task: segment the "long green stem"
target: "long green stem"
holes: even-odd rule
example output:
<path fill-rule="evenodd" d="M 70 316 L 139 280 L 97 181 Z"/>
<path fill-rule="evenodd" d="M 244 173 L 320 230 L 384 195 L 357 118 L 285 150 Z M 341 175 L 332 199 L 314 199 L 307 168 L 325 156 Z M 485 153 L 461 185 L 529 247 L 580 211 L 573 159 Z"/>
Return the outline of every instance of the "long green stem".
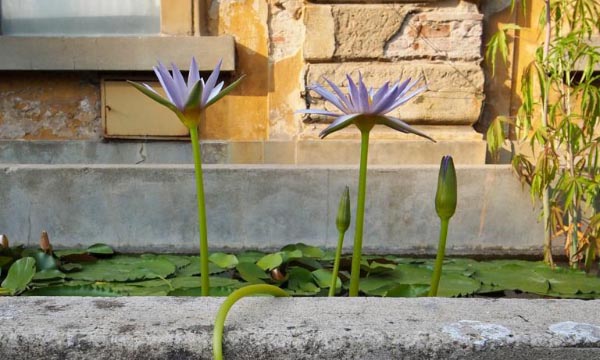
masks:
<path fill-rule="evenodd" d="M 201 282 L 201 296 L 208 296 L 210 291 L 209 276 L 209 265 L 208 246 L 206 218 L 205 199 L 202 170 L 201 155 L 198 136 L 198 128 L 195 127 L 190 128 L 190 133 L 193 151 L 193 155 L 195 167 L 195 177 L 197 198 L 198 216 L 198 223 L 200 238 L 200 260 Z"/>
<path fill-rule="evenodd" d="M 442 267 L 445 254 L 446 241 L 448 230 L 449 219 L 441 219 L 440 235 L 434 270 L 432 277 L 431 285 L 430 290 L 428 295 L 431 297 L 437 296 L 438 289 L 442 271 Z"/>
<path fill-rule="evenodd" d="M 339 269 L 340 262 L 341 258 L 345 232 L 340 231 L 339 234 L 338 240 L 332 273 L 332 278 L 328 296 L 332 298 L 335 294 Z"/>
<path fill-rule="evenodd" d="M 359 288 L 361 264 L 362 244 L 365 206 L 367 169 L 368 150 L 370 129 L 366 130 L 361 130 L 361 152 L 359 176 L 359 182 L 357 202 L 355 234 L 353 248 L 353 253 L 351 269 L 351 276 L 349 292 L 350 297 L 358 296 Z"/>
<path fill-rule="evenodd" d="M 225 320 L 230 309 L 237 301 L 244 297 L 257 294 L 265 294 L 280 297 L 285 297 L 289 296 L 285 291 L 273 285 L 261 284 L 254 285 L 250 285 L 239 289 L 230 294 L 221 305 L 219 309 L 214 323 L 213 344 L 213 356 L 214 360 L 223 360 L 222 345 L 222 339 Z"/>

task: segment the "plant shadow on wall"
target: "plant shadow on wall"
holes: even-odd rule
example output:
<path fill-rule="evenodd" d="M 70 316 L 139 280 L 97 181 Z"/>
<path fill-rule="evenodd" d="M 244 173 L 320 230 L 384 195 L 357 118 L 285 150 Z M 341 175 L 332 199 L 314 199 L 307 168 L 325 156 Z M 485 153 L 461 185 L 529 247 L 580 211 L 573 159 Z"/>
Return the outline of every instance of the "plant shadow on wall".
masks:
<path fill-rule="evenodd" d="M 600 218 L 600 204 L 598 200 L 600 185 L 599 159 L 600 155 L 600 138 L 596 132 L 600 111 L 600 91 L 598 87 L 600 76 L 596 68 L 600 60 L 600 49 L 590 43 L 591 35 L 600 31 L 600 5 L 596 0 L 554 1 L 546 0 L 539 22 L 543 43 L 536 49 L 534 60 L 523 69 L 521 88 L 522 104 L 515 118 L 499 117 L 493 121 L 487 133 L 488 145 L 491 152 L 497 152 L 505 138 L 502 122 L 508 122 L 515 126 L 519 141 L 528 142 L 533 158 L 520 153 L 514 155 L 512 162 L 515 171 L 523 183 L 529 184 L 532 198 L 541 200 L 543 222 L 545 226 L 544 259 L 549 264 L 553 264 L 552 252 L 552 239 L 565 235 L 565 250 L 571 267 L 576 268 L 582 263 L 588 272 L 599 252 Z M 505 27 L 492 37 L 487 46 L 486 57 L 494 69 L 497 57 L 507 60 L 507 33 L 522 30 L 518 25 L 512 24 Z M 522 1 L 522 11 L 527 9 L 526 2 Z"/>

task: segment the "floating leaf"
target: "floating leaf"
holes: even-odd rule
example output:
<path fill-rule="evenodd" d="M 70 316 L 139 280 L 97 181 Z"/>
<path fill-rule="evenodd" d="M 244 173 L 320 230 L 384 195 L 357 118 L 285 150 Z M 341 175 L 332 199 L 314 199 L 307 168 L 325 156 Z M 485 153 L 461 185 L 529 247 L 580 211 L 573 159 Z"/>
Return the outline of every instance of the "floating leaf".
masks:
<path fill-rule="evenodd" d="M 209 256 L 209 261 L 222 268 L 229 269 L 234 268 L 239 262 L 236 256 L 231 254 L 219 253 L 214 253 Z"/>
<path fill-rule="evenodd" d="M 315 294 L 319 292 L 320 288 L 314 283 L 312 273 L 304 268 L 296 267 L 291 267 L 288 272 L 289 277 L 288 282 L 288 289 L 295 291 L 299 291 L 307 293 Z"/>
<path fill-rule="evenodd" d="M 108 289 L 95 286 L 84 285 L 82 286 L 62 286 L 39 288 L 28 291 L 22 295 L 31 296 L 70 296 L 93 297 L 114 297 L 126 295 L 125 294 Z"/>
<path fill-rule="evenodd" d="M 65 278 L 65 274 L 60 271 L 56 269 L 50 269 L 46 270 L 43 270 L 36 273 L 33 278 L 34 281 L 44 281 L 58 279 L 63 279 Z"/>
<path fill-rule="evenodd" d="M 264 270 L 257 265 L 253 263 L 247 262 L 241 262 L 235 267 L 242 279 L 248 282 L 254 283 L 261 282 L 264 280 L 271 278 Z"/>
<path fill-rule="evenodd" d="M 58 260 L 51 254 L 47 254 L 41 250 L 37 250 L 29 251 L 24 252 L 29 256 L 35 258 L 37 271 L 57 269 L 58 267 Z"/>
<path fill-rule="evenodd" d="M 595 293 L 600 294 L 600 278 L 593 276 L 586 275 L 584 272 L 567 269 L 556 269 L 554 270 L 548 267 L 543 268 L 539 267 L 534 271 L 541 276 L 547 278 L 550 284 L 550 292 L 566 295 L 586 294 Z"/>
<path fill-rule="evenodd" d="M 140 256 L 145 259 L 163 259 L 167 260 L 175 265 L 177 269 L 181 269 L 191 264 L 192 260 L 191 258 L 185 256 L 181 256 L 164 254 L 158 254 L 160 255 L 152 254 L 145 254 Z"/>
<path fill-rule="evenodd" d="M 113 249 L 109 246 L 105 244 L 100 243 L 96 243 L 88 247 L 86 250 L 87 253 L 97 255 L 97 254 L 102 255 L 109 255 L 114 254 L 114 253 Z"/>
<path fill-rule="evenodd" d="M 69 263 L 65 264 L 62 264 L 60 267 L 62 271 L 67 272 L 71 272 L 80 270 L 84 267 L 81 264 L 77 263 Z"/>
<path fill-rule="evenodd" d="M 254 251 L 244 251 L 244 252 L 237 254 L 238 261 L 239 263 L 248 262 L 255 263 L 262 258 L 265 254 L 264 252 Z"/>
<path fill-rule="evenodd" d="M 332 272 L 328 270 L 324 269 L 318 269 L 312 272 L 312 274 L 314 280 L 320 288 L 328 288 L 331 286 L 332 276 Z M 342 284 L 341 279 L 340 281 L 339 276 L 336 281 L 336 289 L 337 289 L 341 288 Z"/>
<path fill-rule="evenodd" d="M 422 297 L 427 295 L 429 291 L 430 286 L 427 284 L 401 284 L 390 289 L 386 292 L 384 296 L 389 297 Z"/>
<path fill-rule="evenodd" d="M 74 279 L 94 281 L 104 281 L 108 282 L 115 281 L 133 281 L 147 279 L 163 278 L 172 274 L 176 271 L 176 267 L 169 261 L 165 259 L 146 259 L 138 257 L 133 257 L 119 256 L 113 258 L 101 261 L 91 264 L 86 264 L 81 271 L 69 274 L 68 277 Z"/>
<path fill-rule="evenodd" d="M 323 250 L 317 247 L 308 245 L 301 243 L 296 244 L 288 245 L 282 248 L 281 251 L 292 253 L 296 257 L 322 258 L 324 254 Z M 296 252 L 300 251 L 301 253 Z"/>
<path fill-rule="evenodd" d="M 200 260 L 199 256 L 194 256 L 190 257 L 186 257 L 187 261 L 188 259 L 190 263 L 177 271 L 177 276 L 195 276 L 201 274 L 200 267 Z M 211 262 L 209 262 L 209 275 L 221 273 L 227 270 L 218 266 Z"/>
<path fill-rule="evenodd" d="M 271 270 L 279 266 L 283 263 L 283 259 L 280 253 L 272 253 L 274 254 L 270 254 L 266 255 L 259 260 L 256 264 L 258 266 L 262 269 L 265 270 Z"/>
<path fill-rule="evenodd" d="M 460 274 L 458 273 L 452 273 L 442 272 L 441 278 L 437 295 L 441 297 L 450 297 L 465 296 L 473 294 L 478 291 L 481 286 L 481 282 Z"/>
<path fill-rule="evenodd" d="M 10 289 L 11 295 L 14 295 L 24 290 L 34 277 L 36 270 L 36 261 L 31 257 L 25 257 L 14 262 L 11 266 L 6 277 L 0 286 L 3 288 Z"/>
<path fill-rule="evenodd" d="M 481 263 L 472 277 L 478 280 L 485 284 L 494 286 L 502 290 L 518 290 L 526 292 L 530 292 L 540 294 L 545 294 L 549 289 L 549 283 L 547 279 L 536 272 L 531 266 L 525 267 L 518 263 L 505 263 L 507 264 L 497 263 L 487 264 Z"/>

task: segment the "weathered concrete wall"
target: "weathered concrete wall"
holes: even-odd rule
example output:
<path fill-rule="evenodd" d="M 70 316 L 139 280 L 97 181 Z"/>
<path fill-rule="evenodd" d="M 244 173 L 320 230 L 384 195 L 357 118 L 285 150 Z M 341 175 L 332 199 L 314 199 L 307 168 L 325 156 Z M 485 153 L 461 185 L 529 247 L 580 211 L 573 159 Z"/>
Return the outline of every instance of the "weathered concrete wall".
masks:
<path fill-rule="evenodd" d="M 395 359 L 451 359 L 582 360 L 600 358 L 600 317 L 597 310 L 600 301 L 559 300 L 455 299 L 433 298 L 404 299 L 400 298 L 261 298 L 245 298 L 232 308 L 226 322 L 223 340 L 224 358 L 243 360 L 341 359 L 372 360 Z M 214 318 L 223 298 L 132 297 L 128 298 L 20 297 L 3 299 L 0 309 L 0 359 L 108 359 L 115 360 L 146 359 L 212 359 L 211 343 Z"/>
<path fill-rule="evenodd" d="M 82 165 L 2 165 L 0 171 L 0 232 L 8 235 L 15 243 L 36 244 L 41 230 L 47 230 L 55 244 L 65 247 L 90 245 L 97 242 L 108 243 L 123 251 L 148 251 L 197 252 L 197 228 L 193 165 L 88 166 Z M 335 219 L 340 194 L 345 185 L 356 190 L 357 167 L 247 166 L 214 165 L 204 167 L 210 245 L 213 249 L 278 248 L 290 243 L 301 242 L 332 248 L 337 242 Z M 458 209 L 451 222 L 448 243 L 448 253 L 491 253 L 497 254 L 539 253 L 543 237 L 543 226 L 537 222 L 536 209 L 508 166 L 495 167 L 461 166 L 457 170 L 459 189 Z M 368 179 L 364 247 L 368 252 L 421 253 L 434 254 L 438 241 L 439 221 L 433 209 L 438 170 L 437 166 L 371 167 Z M 346 238 L 353 239 L 353 225 Z M 351 248 L 351 241 L 346 241 L 347 248 Z"/>

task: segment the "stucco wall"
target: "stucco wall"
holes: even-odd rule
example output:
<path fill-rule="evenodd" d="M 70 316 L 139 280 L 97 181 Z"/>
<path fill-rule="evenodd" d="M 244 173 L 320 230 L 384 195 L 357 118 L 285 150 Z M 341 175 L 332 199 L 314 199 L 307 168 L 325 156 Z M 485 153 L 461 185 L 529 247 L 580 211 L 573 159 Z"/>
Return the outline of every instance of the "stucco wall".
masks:
<path fill-rule="evenodd" d="M 237 62 L 235 75 L 246 74 L 247 78 L 237 90 L 209 110 L 208 117 L 214 120 L 203 123 L 200 134 L 207 139 L 249 141 L 313 139 L 327 120 L 316 118 L 305 118 L 294 111 L 305 106 L 321 106 L 318 99 L 306 97 L 306 86 L 318 81 L 325 75 L 341 86 L 345 86 L 343 74 L 347 72 L 356 77 L 360 70 L 368 84 L 377 87 L 385 81 L 408 76 L 421 76 L 431 89 L 396 114 L 414 124 L 441 125 L 435 128 L 453 130 L 442 125 L 464 126 L 468 128 L 479 119 L 484 98 L 484 79 L 481 61 L 483 18 L 476 1 L 447 0 L 439 1 L 371 1 L 365 4 L 354 4 L 348 1 L 258 0 L 213 0 L 207 2 L 206 28 L 211 35 L 229 34 L 235 36 Z M 0 139 L 54 139 L 97 140 L 102 139 L 100 89 L 100 73 L 62 72 L 51 73 L 33 72 L 2 72 L 0 76 Z"/>

